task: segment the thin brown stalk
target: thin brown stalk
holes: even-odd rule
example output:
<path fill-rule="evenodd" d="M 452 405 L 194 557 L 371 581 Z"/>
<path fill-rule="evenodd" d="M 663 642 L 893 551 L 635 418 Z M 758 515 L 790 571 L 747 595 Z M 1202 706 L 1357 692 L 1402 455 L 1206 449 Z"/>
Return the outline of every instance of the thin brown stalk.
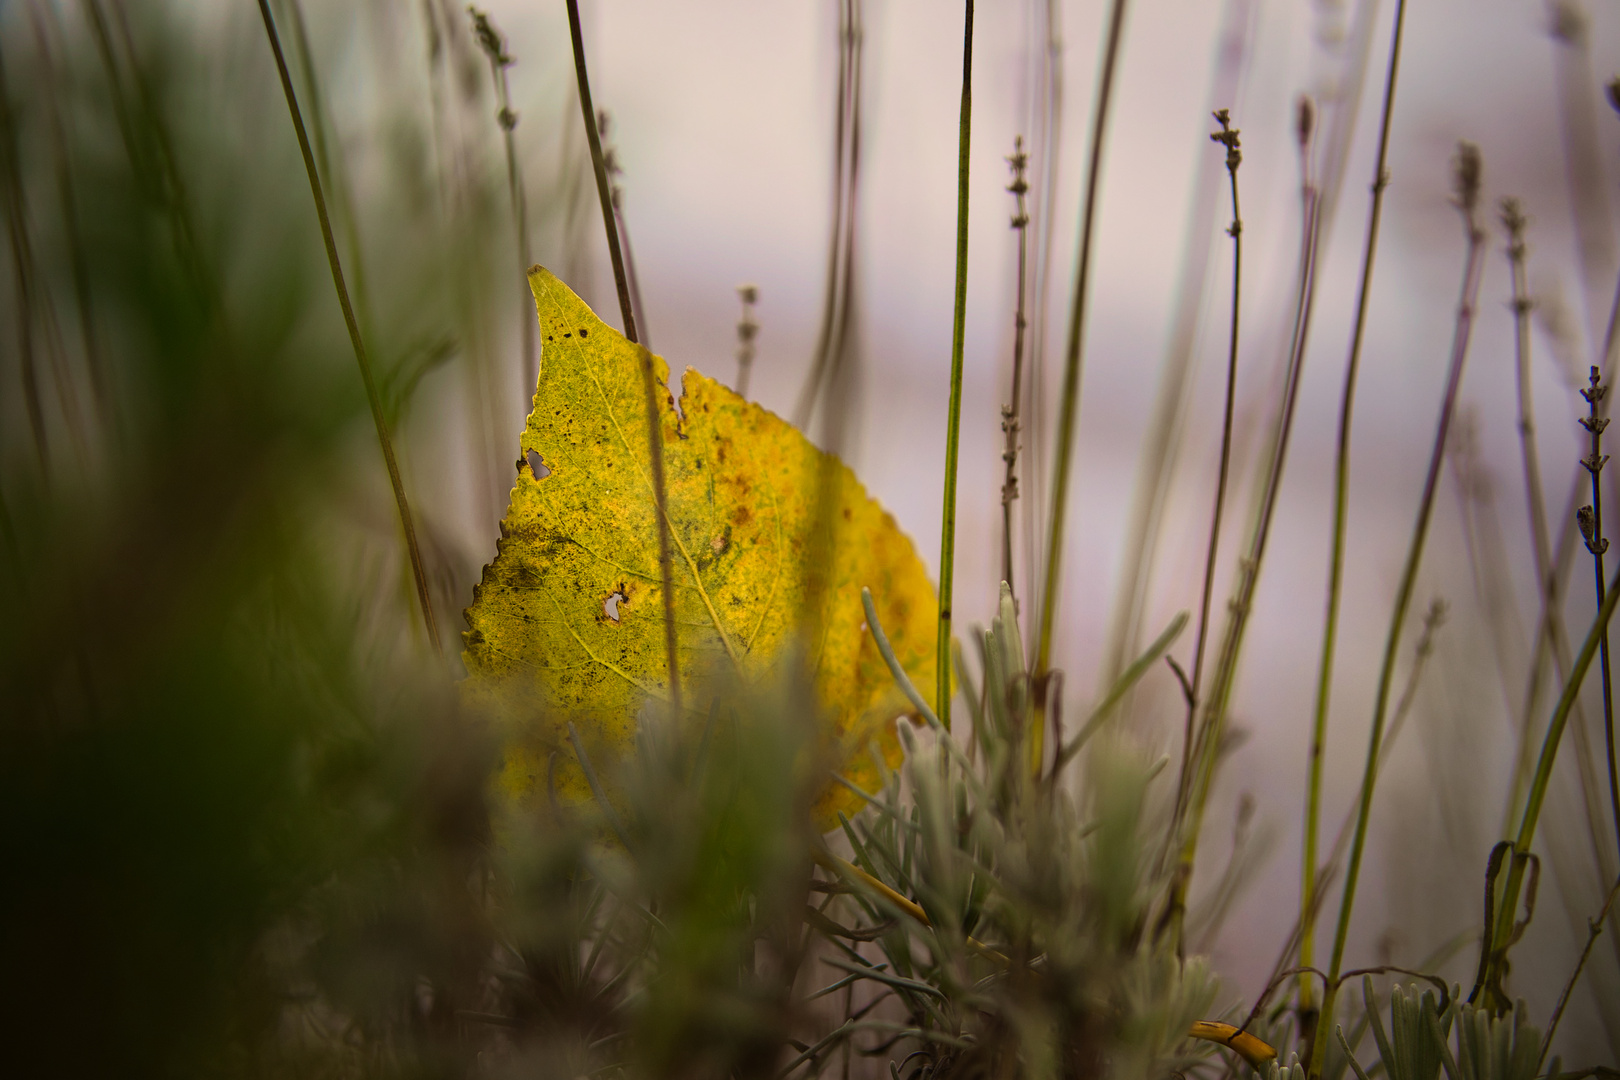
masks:
<path fill-rule="evenodd" d="M 1188 399 L 1194 383 L 1196 345 L 1205 315 L 1206 283 L 1214 261 L 1210 258 L 1218 231 L 1214 226 L 1223 192 L 1219 174 L 1222 168 L 1218 157 L 1199 154 L 1165 346 L 1160 361 L 1157 394 L 1144 433 L 1122 547 L 1122 562 L 1109 623 L 1099 685 L 1110 685 L 1139 652 L 1143 613 L 1159 551 L 1159 541 L 1179 457 Z M 1253 34 L 1254 0 L 1226 0 L 1207 99 L 1210 111 L 1236 99 L 1247 66 Z"/>
<path fill-rule="evenodd" d="M 1600 145 L 1592 90 L 1596 82 L 1592 72 L 1589 19 L 1576 0 L 1554 0 L 1548 6 L 1549 34 L 1554 43 L 1554 62 L 1559 121 L 1569 199 L 1589 339 L 1596 345 L 1607 280 L 1615 273 L 1616 263 L 1612 209 L 1608 194 L 1610 184 Z"/>
<path fill-rule="evenodd" d="M 622 245 L 627 283 L 641 344 L 651 349 L 650 336 L 633 253 L 633 247 L 623 211 L 623 193 L 619 178 L 622 174 L 616 147 L 610 141 L 611 114 L 606 109 L 598 111 L 597 120 L 599 134 L 604 143 L 604 162 L 610 184 L 611 201 L 619 238 Z"/>
<path fill-rule="evenodd" d="M 1588 923 L 1588 937 L 1578 960 L 1564 988 L 1552 1013 L 1541 1046 L 1535 1071 L 1539 1074 L 1548 1054 L 1559 1023 L 1591 952 L 1617 897 L 1620 897 L 1620 879 L 1617 879 L 1609 891 L 1597 916 Z"/>
<path fill-rule="evenodd" d="M 824 388 L 835 377 L 833 370 L 843 358 L 850 308 L 853 303 L 854 249 L 857 226 L 856 201 L 860 165 L 863 25 L 861 0 L 844 0 L 840 3 L 837 88 L 835 104 L 833 202 L 821 317 L 810 369 L 795 406 L 792 423 L 801 430 L 808 431 Z"/>
<path fill-rule="evenodd" d="M 1266 466 L 1259 511 L 1245 556 L 1239 561 L 1238 582 L 1217 658 L 1202 726 L 1185 737 L 1182 778 L 1178 786 L 1178 798 L 1186 799 L 1188 760 L 1204 762 L 1200 749 L 1221 736 L 1242 643 L 1268 541 L 1287 458 L 1313 308 L 1316 258 L 1321 232 L 1320 200 L 1310 163 L 1314 110 L 1308 101 L 1301 100 L 1296 129 L 1301 162 L 1302 201 L 1302 230 L 1292 334 L 1281 405 Z M 1201 815 L 1202 793 L 1197 797 L 1195 815 Z M 1198 826 L 1190 834 L 1195 845 Z M 1187 696 L 1192 699 L 1190 680 Z"/>
<path fill-rule="evenodd" d="M 267 0 L 259 0 L 259 6 L 305 166 L 337 295 L 367 396 L 405 538 L 424 624 L 435 653 L 442 656 L 443 651 L 413 519 L 395 457 L 381 402 L 359 327 L 346 285 L 319 174 L 275 23 Z"/>
<path fill-rule="evenodd" d="M 525 394 L 533 394 L 538 374 L 536 346 L 537 322 L 533 299 L 527 287 L 527 272 L 532 261 L 527 216 L 526 194 L 515 146 L 515 131 L 519 115 L 511 108 L 510 91 L 507 69 L 515 62 L 506 49 L 505 39 L 486 13 L 470 5 L 468 11 L 473 23 L 474 35 L 490 66 L 491 78 L 497 101 L 496 119 L 502 131 L 509 199 L 516 237 L 516 250 L 519 266 L 519 280 L 522 284 L 520 318 Z"/>
<path fill-rule="evenodd" d="M 742 311 L 737 327 L 738 344 L 736 354 L 738 369 L 736 389 L 738 395 L 746 400 L 752 367 L 755 357 L 755 341 L 759 328 L 753 312 L 758 299 L 758 287 L 752 284 L 738 286 L 737 291 L 742 307 Z"/>
<path fill-rule="evenodd" d="M 1024 152 L 1022 136 L 1015 137 L 1014 154 L 1007 159 L 1013 174 L 1013 181 L 1007 190 L 1015 196 L 1016 210 L 1010 225 L 1017 234 L 1017 268 L 1012 381 L 1009 403 L 1002 405 L 1002 416 L 1004 477 L 1001 491 L 1002 513 L 1002 579 L 1013 592 L 1016 601 L 1017 589 L 1013 571 L 1013 504 L 1019 494 L 1017 463 L 1018 459 L 1025 343 L 1029 216 L 1026 205 L 1028 185 L 1024 178 L 1029 156 Z"/>
<path fill-rule="evenodd" d="M 1045 367 L 1052 256 L 1056 237 L 1054 205 L 1061 150 L 1064 95 L 1060 0 L 1045 0 L 1040 26 L 1041 50 L 1039 90 L 1032 129 L 1037 132 L 1031 147 L 1039 162 L 1033 219 L 1037 233 L 1032 268 L 1028 362 L 1029 376 L 1025 381 L 1025 400 L 1021 407 L 1028 448 L 1024 454 L 1023 534 L 1025 555 L 1026 595 L 1032 595 L 1041 574 L 1040 535 L 1040 492 L 1045 491 Z M 1034 605 L 1026 605 L 1023 613 L 1027 641 L 1033 637 Z"/>
<path fill-rule="evenodd" d="M 1229 178 L 1232 219 L 1227 231 L 1233 242 L 1233 276 L 1229 342 L 1221 443 L 1216 490 L 1208 539 L 1198 627 L 1187 707 L 1181 778 L 1178 784 L 1178 799 L 1184 798 L 1195 716 L 1201 688 L 1221 524 L 1228 482 L 1232 440 L 1240 322 L 1242 249 L 1242 227 L 1236 174 L 1242 159 L 1239 131 L 1231 127 L 1229 110 L 1223 108 L 1212 114 L 1222 128 L 1210 138 L 1226 147 L 1225 163 Z"/>
<path fill-rule="evenodd" d="M 661 412 L 651 353 L 643 347 L 639 351 L 643 379 L 653 491 L 659 539 L 659 555 L 664 614 L 667 680 L 669 687 L 672 717 L 682 716 L 670 520 L 667 509 L 667 489 L 664 463 Z M 633 343 L 639 343 L 635 318 L 621 251 L 605 160 L 590 89 L 577 0 L 567 0 L 578 95 L 588 142 L 626 339 Z"/>
<path fill-rule="evenodd" d="M 1552 557 L 1535 435 L 1533 399 L 1531 393 L 1529 315 L 1533 305 L 1528 295 L 1524 233 L 1527 222 L 1515 200 L 1505 201 L 1501 218 L 1510 238 L 1508 255 L 1513 283 L 1512 308 L 1515 318 L 1520 440 L 1529 507 L 1533 556 L 1536 564 L 1541 616 L 1537 634 L 1550 644 L 1555 671 L 1560 679 L 1567 677 L 1569 646 L 1558 612 L 1557 576 Z M 1577 707 L 1576 738 L 1581 750 L 1580 777 L 1589 835 L 1599 866 L 1604 865 L 1593 803 L 1597 781 L 1590 771 L 1590 741 L 1583 709 Z M 1608 421 L 1599 415 L 1604 392 L 1597 387 L 1595 366 L 1592 389 L 1584 391 L 1592 408 L 1590 416 L 1580 421 L 1593 435 L 1593 454 L 1581 463 L 1590 475 L 1595 503 L 1601 515 L 1601 496 L 1594 467 L 1601 468 L 1596 438 Z M 1545 666 L 1538 649 L 1527 684 L 1520 743 L 1527 749 L 1535 712 L 1539 708 Z M 1575 515 L 1596 561 L 1598 604 L 1603 598 L 1601 516 L 1588 523 L 1583 516 L 1584 508 Z M 1620 840 L 1620 809 L 1611 767 L 1610 797 L 1618 844 Z M 1508 810 L 1514 812 L 1527 777 L 1521 772 L 1516 777 Z M 1606 693 L 1606 736 L 1612 745 L 1612 707 Z M 1602 653 L 1608 657 L 1605 632 Z"/>

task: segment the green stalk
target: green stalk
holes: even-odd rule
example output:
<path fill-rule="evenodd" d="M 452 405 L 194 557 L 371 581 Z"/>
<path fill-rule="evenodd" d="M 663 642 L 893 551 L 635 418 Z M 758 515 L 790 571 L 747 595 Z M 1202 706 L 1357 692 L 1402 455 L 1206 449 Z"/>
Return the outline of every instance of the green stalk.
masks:
<path fill-rule="evenodd" d="M 1447 381 L 1417 517 L 1397 593 L 1380 670 L 1372 729 L 1358 804 L 1356 828 L 1347 865 L 1322 1014 L 1316 1033 L 1310 1067 L 1312 1078 L 1320 1076 L 1353 909 L 1376 782 L 1390 694 L 1402 631 L 1421 562 L 1470 339 L 1482 273 L 1486 238 L 1474 215 L 1479 187 L 1479 160 L 1477 148 L 1465 143 L 1460 146 L 1456 171 L 1459 209 L 1463 212 L 1467 234 L 1467 251 Z"/>
<path fill-rule="evenodd" d="M 936 706 L 941 723 L 948 731 L 950 724 L 952 585 L 955 541 L 956 499 L 966 303 L 969 203 L 969 167 L 974 1 L 965 0 L 963 77 L 960 108 L 955 283 L 951 375 L 946 448 L 939 589 L 939 621 L 936 648 Z"/>
<path fill-rule="evenodd" d="M 1371 281 L 1376 257 L 1384 194 L 1388 184 L 1388 152 L 1407 0 L 1397 0 L 1381 116 L 1379 144 L 1372 186 L 1371 209 L 1365 242 L 1356 314 L 1341 401 L 1335 470 L 1334 515 L 1326 617 L 1308 765 L 1306 820 L 1303 859 L 1306 882 L 1301 908 L 1306 919 L 1301 931 L 1299 965 L 1304 967 L 1313 965 L 1315 920 L 1310 901 L 1317 861 L 1323 759 L 1339 617 L 1347 524 L 1350 436 L 1360 357 L 1365 335 Z M 1312 1055 L 1312 1077 L 1320 1074 L 1320 1054 Z M 1316 1046 L 1325 1050 L 1325 1036 L 1319 1033 Z"/>
<path fill-rule="evenodd" d="M 1541 809 L 1545 798 L 1558 748 L 1572 708 L 1620 599 L 1620 570 L 1609 582 L 1604 601 L 1596 615 L 1549 721 L 1518 832 L 1513 844 L 1512 859 L 1495 927 L 1486 927 L 1487 938 L 1485 945 L 1490 955 L 1483 982 L 1487 987 L 1499 983 L 1514 924 L 1514 915 Z"/>
<path fill-rule="evenodd" d="M 1038 709 L 1044 709 L 1044 685 L 1050 666 L 1052 636 L 1061 570 L 1064 527 L 1079 404 L 1085 324 L 1089 294 L 1091 259 L 1104 147 L 1117 68 L 1127 0 L 1112 0 L 1091 129 L 1076 285 L 1071 308 L 1055 459 L 1045 572 L 1034 671 L 1037 688 L 1035 698 Z"/>
<path fill-rule="evenodd" d="M 660 413 L 651 353 L 643 347 L 639 350 L 645 399 L 653 491 L 659 537 L 660 572 L 663 598 L 667 677 L 670 693 L 671 715 L 678 718 L 682 713 L 670 524 L 667 511 L 667 494 Z M 577 85 L 621 313 L 626 338 L 635 345 L 639 342 L 597 120 L 590 90 L 577 0 L 566 0 Z"/>
<path fill-rule="evenodd" d="M 393 449 L 379 394 L 346 285 L 318 170 L 268 0 L 259 0 L 259 6 L 307 173 L 332 277 L 369 404 L 405 538 L 424 624 L 435 653 L 442 657 L 443 650 L 411 511 Z"/>

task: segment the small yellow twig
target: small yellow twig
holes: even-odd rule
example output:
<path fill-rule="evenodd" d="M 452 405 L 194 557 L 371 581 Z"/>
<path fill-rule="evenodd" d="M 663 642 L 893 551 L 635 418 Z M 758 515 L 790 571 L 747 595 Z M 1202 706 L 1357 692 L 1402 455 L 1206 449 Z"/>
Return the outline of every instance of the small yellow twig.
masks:
<path fill-rule="evenodd" d="M 1190 1037 L 1215 1042 L 1226 1047 L 1239 1055 L 1255 1070 L 1263 1072 L 1266 1065 L 1277 1057 L 1277 1052 L 1272 1046 L 1250 1033 L 1226 1023 L 1207 1021 L 1195 1021 L 1188 1032 Z"/>

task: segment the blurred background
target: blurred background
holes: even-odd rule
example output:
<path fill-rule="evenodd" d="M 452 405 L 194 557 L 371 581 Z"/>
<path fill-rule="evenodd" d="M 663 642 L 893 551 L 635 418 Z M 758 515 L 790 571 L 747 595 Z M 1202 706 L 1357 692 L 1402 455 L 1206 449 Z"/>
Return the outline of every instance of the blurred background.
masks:
<path fill-rule="evenodd" d="M 388 902 L 390 874 L 456 880 L 482 842 L 476 808 L 489 751 L 456 732 L 451 707 L 459 615 L 494 544 L 535 366 L 523 265 L 542 262 L 618 322 L 562 4 L 489 0 L 489 38 L 450 0 L 275 3 L 421 543 L 448 660 L 430 660 L 388 485 L 258 10 L 251 3 L 16 0 L 0 5 L 7 227 L 0 413 L 5 574 L 0 843 L 19 884 L 0 903 L 8 965 L 0 1014 L 68 1056 L 96 1060 L 98 1041 L 74 1037 L 85 1016 L 103 1016 L 134 1044 L 244 1013 L 212 986 L 268 1009 L 281 976 L 263 934 L 328 904 L 372 928 L 340 969 L 359 982 L 452 964 L 471 925 L 450 887 Z M 1312 166 L 1328 213 L 1292 448 L 1232 711 L 1244 737 L 1222 769 L 1195 896 L 1214 892 L 1230 856 L 1242 894 L 1194 940 L 1246 1001 L 1265 983 L 1296 905 L 1306 752 L 1321 638 L 1338 402 L 1356 297 L 1393 1 L 1151 0 L 1131 6 L 1105 164 L 1056 654 L 1072 716 L 1177 612 L 1197 605 L 1217 459 L 1231 278 L 1222 150 L 1207 139 L 1218 107 L 1241 129 L 1244 266 L 1234 487 L 1215 593 L 1219 613 L 1250 525 L 1287 357 L 1301 231 L 1298 102 L 1314 102 Z M 1538 609 L 1518 428 L 1511 290 L 1497 201 L 1517 197 L 1528 215 L 1535 419 L 1554 530 L 1584 454 L 1578 388 L 1599 358 L 1615 291 L 1620 125 L 1603 88 L 1620 70 L 1620 14 L 1601 4 L 1431 1 L 1409 11 L 1354 432 L 1346 595 L 1327 755 L 1328 837 L 1359 785 L 1379 654 L 1435 423 L 1456 315 L 1466 233 L 1450 198 L 1457 141 L 1481 148 L 1489 250 L 1467 373 L 1415 605 L 1449 610 L 1381 790 L 1350 957 L 1414 966 L 1478 924 L 1483 864 L 1502 824 Z M 595 102 L 604 112 L 649 345 L 672 363 L 736 381 L 740 284 L 759 289 L 749 395 L 839 451 L 937 568 L 951 325 L 961 10 L 908 0 L 784 4 L 603 1 L 582 5 Z M 1028 151 L 1032 320 L 1016 571 L 1029 595 L 1046 496 L 1104 4 L 1034 0 L 980 5 L 975 38 L 969 279 L 956 586 L 959 626 L 993 614 L 1001 554 L 1001 406 L 1009 395 L 1018 253 L 1007 159 L 1021 136 Z M 1542 833 L 1549 869 L 1513 983 L 1546 1016 L 1617 869 L 1612 843 L 1593 851 L 1574 753 L 1565 753 Z M 1620 950 L 1600 941 L 1560 1032 L 1567 1061 L 1620 1061 Z M 1145 739 L 1176 753 L 1180 698 L 1168 670 L 1154 671 L 1129 710 Z M 1594 605 L 1578 560 L 1563 616 L 1578 642 Z M 805 389 L 819 352 L 836 357 L 838 390 L 811 412 Z M 1588 680 L 1586 735 L 1602 753 L 1596 680 Z M 1466 982 L 1471 944 L 1442 969 Z"/>

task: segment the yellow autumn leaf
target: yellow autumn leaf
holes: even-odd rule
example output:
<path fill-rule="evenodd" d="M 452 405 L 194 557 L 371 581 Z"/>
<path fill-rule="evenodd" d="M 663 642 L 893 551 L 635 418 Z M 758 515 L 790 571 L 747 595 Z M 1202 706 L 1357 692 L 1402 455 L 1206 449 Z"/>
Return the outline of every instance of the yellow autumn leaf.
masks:
<path fill-rule="evenodd" d="M 598 772 L 607 774 L 633 750 L 638 712 L 649 699 L 667 701 L 664 611 L 640 349 L 602 321 L 553 274 L 537 266 L 529 273 L 541 327 L 541 369 L 497 550 L 466 612 L 464 703 L 498 731 L 504 754 L 497 786 L 519 805 L 543 805 L 549 783 L 560 800 L 581 802 L 591 796 L 566 734 L 572 722 Z M 910 712 L 865 626 L 860 589 L 870 587 L 895 653 L 918 687 L 933 688 L 938 599 L 910 541 L 842 463 L 818 450 L 790 424 L 691 368 L 684 373 L 679 411 L 667 392 L 668 367 L 654 356 L 664 446 L 680 673 L 687 711 L 706 714 L 709 704 L 693 692 L 717 675 L 757 682 L 771 675 L 803 629 L 812 626 L 817 640 L 804 646 L 841 775 L 869 791 L 879 776 L 867 748 L 875 743 L 892 766 L 901 755 L 893 720 Z M 836 823 L 835 811 L 858 809 L 858 798 L 831 782 L 814 809 L 823 829 Z"/>

